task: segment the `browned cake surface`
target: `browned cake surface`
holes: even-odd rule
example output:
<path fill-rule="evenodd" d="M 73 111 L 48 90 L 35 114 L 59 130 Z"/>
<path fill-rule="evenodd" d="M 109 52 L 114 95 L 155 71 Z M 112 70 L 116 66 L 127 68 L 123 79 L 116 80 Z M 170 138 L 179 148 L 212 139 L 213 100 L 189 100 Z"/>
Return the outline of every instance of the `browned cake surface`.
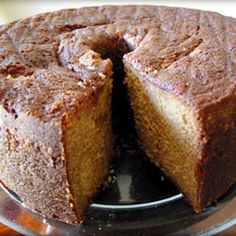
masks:
<path fill-rule="evenodd" d="M 130 52 L 124 55 L 125 66 L 144 84 L 157 88 L 160 93 L 165 92 L 189 109 L 195 124 L 196 136 L 193 153 L 190 170 L 194 185 L 191 191 L 185 190 L 186 186 L 179 183 L 169 169 L 166 173 L 175 181 L 198 212 L 226 191 L 236 178 L 235 169 L 236 165 L 235 156 L 235 135 L 236 106 L 235 97 L 236 55 L 236 20 L 219 14 L 188 9 L 147 6 L 103 6 L 97 7 L 65 10 L 39 15 L 5 25 L 0 30 L 0 117 L 1 137 L 0 146 L 1 180 L 11 188 L 33 209 L 51 217 L 55 217 L 68 222 L 76 222 L 70 185 L 68 178 L 67 157 L 64 148 L 63 128 L 67 127 L 66 117 L 75 114 L 82 114 L 86 107 L 96 106 L 99 97 L 107 88 L 112 71 L 112 62 L 108 59 L 102 59 L 112 48 L 122 48 L 126 53 L 128 45 Z M 161 156 L 151 153 L 150 158 L 161 167 Z M 136 120 L 143 115 L 137 112 Z M 148 147 L 147 141 L 143 140 L 144 147 Z M 140 130 L 146 127 L 137 125 Z"/>

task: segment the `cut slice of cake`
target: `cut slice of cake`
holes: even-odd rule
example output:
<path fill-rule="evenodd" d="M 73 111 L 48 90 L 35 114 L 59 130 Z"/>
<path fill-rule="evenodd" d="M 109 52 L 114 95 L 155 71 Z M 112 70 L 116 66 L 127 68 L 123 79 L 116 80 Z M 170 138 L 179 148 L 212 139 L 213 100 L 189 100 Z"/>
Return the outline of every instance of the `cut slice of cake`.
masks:
<path fill-rule="evenodd" d="M 157 165 L 176 185 L 194 209 L 198 213 L 222 196 L 236 180 L 236 173 L 232 167 L 236 165 L 235 155 L 236 151 L 236 132 L 235 117 L 236 102 L 234 77 L 224 77 L 229 68 L 233 69 L 227 59 L 227 54 L 219 48 L 216 53 L 214 35 L 220 36 L 222 32 L 216 32 L 207 26 L 198 27 L 194 24 L 190 27 L 197 27 L 199 31 L 191 36 L 185 35 L 186 27 L 185 22 L 171 33 L 173 29 L 169 29 L 169 36 L 163 36 L 161 31 L 157 38 L 151 33 L 146 35 L 145 39 L 140 43 L 135 51 L 125 55 L 124 60 L 126 75 L 125 83 L 127 86 L 131 104 L 134 114 L 139 143 L 151 161 Z M 127 39 L 132 44 L 136 44 L 135 37 Z M 217 44 L 224 48 L 225 42 L 219 40 Z M 156 46 L 150 48 L 150 44 Z"/>
<path fill-rule="evenodd" d="M 214 108 L 210 107 L 200 112 L 194 109 L 177 97 L 168 93 L 149 82 L 144 81 L 138 77 L 136 73 L 128 71 L 126 81 L 129 92 L 131 104 L 134 112 L 136 128 L 139 138 L 139 143 L 151 161 L 159 167 L 176 185 L 193 207 L 196 212 L 201 212 L 204 207 L 208 206 L 215 200 L 228 190 L 235 178 L 235 172 L 231 169 L 236 163 L 234 156 L 236 152 L 235 141 L 234 112 L 235 106 L 231 99 L 227 99 L 217 104 Z M 222 111 L 222 107 L 227 108 L 227 123 L 222 123 L 221 117 L 226 114 Z M 218 116 L 218 123 L 212 123 L 212 117 Z M 206 125 L 209 130 L 207 135 L 206 133 Z M 212 135 L 208 135 L 211 131 Z"/>
<path fill-rule="evenodd" d="M 48 217 L 62 220 L 66 222 L 75 223 L 82 222 L 84 213 L 92 201 L 94 195 L 108 176 L 108 171 L 112 154 L 112 141 L 110 117 L 111 113 L 111 94 L 112 86 L 110 78 L 97 76 L 86 81 L 82 81 L 77 77 L 73 76 L 70 78 L 68 73 L 66 78 L 62 73 L 51 73 L 43 71 L 38 71 L 35 76 L 8 77 L 0 79 L 8 92 L 0 95 L 2 104 L 0 111 L 1 118 L 0 147 L 1 179 L 6 186 L 19 195 L 26 206 Z M 14 101 L 8 94 L 15 97 Z M 70 79 L 70 82 L 65 81 Z"/>

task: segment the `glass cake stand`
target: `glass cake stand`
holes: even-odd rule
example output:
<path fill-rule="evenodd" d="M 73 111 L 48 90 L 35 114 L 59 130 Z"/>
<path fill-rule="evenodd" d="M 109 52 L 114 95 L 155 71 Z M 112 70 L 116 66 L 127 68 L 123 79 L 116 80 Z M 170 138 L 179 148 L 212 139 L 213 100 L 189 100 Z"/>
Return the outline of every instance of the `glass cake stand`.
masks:
<path fill-rule="evenodd" d="M 4 224 L 25 235 L 55 235 L 59 236 L 74 235 L 99 235 L 108 236 L 125 235 L 129 236 L 138 235 L 201 235 L 217 233 L 231 226 L 236 223 L 236 186 L 232 187 L 229 192 L 214 205 L 206 209 L 200 214 L 195 214 L 192 209 L 185 201 L 183 197 L 167 178 L 163 177 L 162 173 L 155 167 L 147 161 L 134 156 L 129 158 L 123 157 L 115 159 L 113 174 L 113 180 L 110 187 L 101 191 L 92 204 L 84 222 L 82 225 L 72 225 L 53 220 L 43 218 L 39 215 L 25 208 L 18 197 L 12 192 L 6 189 L 2 186 L 0 190 L 0 221 Z"/>

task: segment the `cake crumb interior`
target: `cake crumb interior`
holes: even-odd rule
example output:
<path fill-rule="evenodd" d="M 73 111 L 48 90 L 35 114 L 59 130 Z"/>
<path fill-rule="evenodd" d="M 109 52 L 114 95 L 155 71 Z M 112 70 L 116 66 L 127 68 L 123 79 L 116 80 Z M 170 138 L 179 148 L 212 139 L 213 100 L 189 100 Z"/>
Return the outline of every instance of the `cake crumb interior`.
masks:
<path fill-rule="evenodd" d="M 197 180 L 195 169 L 200 153 L 198 146 L 198 141 L 199 135 L 197 121 L 194 115 L 194 111 L 188 106 L 170 94 L 150 83 L 146 83 L 133 72 L 130 69 L 126 68 L 127 72 L 125 83 L 127 84 L 131 105 L 134 111 L 135 123 L 138 135 L 139 143 L 150 160 L 162 170 L 165 174 L 171 178 L 188 199 L 191 204 L 198 203 L 196 190 L 198 189 Z"/>
<path fill-rule="evenodd" d="M 68 118 L 64 134 L 65 140 L 65 150 L 67 157 L 67 173 L 71 192 L 74 198 L 72 201 L 72 206 L 75 210 L 78 217 L 82 220 L 82 216 L 85 210 L 86 210 L 92 199 L 91 199 L 97 191 L 108 175 L 108 170 L 110 165 L 110 161 L 112 150 L 112 142 L 110 118 L 111 114 L 110 110 L 111 90 L 111 79 L 107 77 L 107 83 L 101 90 L 98 95 L 98 100 L 94 103 L 86 103 L 82 112 L 78 112 L 74 115 Z"/>

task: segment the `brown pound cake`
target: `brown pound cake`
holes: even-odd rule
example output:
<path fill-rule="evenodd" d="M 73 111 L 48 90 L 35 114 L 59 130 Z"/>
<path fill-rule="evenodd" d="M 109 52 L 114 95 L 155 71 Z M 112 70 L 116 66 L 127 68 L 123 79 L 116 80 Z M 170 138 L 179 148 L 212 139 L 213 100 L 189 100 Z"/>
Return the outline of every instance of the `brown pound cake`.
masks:
<path fill-rule="evenodd" d="M 188 9 L 151 6 L 104 6 L 96 7 L 64 10 L 39 15 L 7 24 L 0 31 L 0 180 L 19 195 L 27 207 L 44 215 L 71 223 L 80 222 L 94 195 L 107 176 L 112 149 L 111 119 L 112 63 L 108 56 L 118 49 L 124 54 L 123 60 L 126 72 L 125 83 L 127 87 L 135 118 L 135 122 L 140 144 L 150 159 L 168 175 L 184 195 L 195 211 L 199 212 L 218 198 L 236 181 L 236 124 L 235 80 L 236 72 L 236 20 L 219 14 Z"/>

